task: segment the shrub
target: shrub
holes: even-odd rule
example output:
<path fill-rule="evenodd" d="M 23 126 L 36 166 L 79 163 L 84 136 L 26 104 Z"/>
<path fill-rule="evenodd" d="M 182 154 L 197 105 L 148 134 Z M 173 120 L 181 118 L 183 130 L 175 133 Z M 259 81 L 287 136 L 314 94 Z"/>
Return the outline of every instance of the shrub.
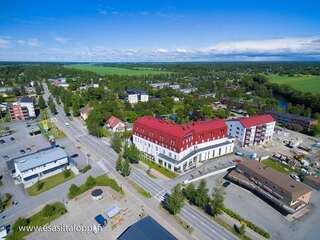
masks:
<path fill-rule="evenodd" d="M 85 173 L 91 169 L 92 168 L 90 164 L 87 165 L 80 170 L 81 173 Z"/>
<path fill-rule="evenodd" d="M 80 194 L 80 189 L 77 185 L 73 184 L 72 184 L 69 189 L 69 197 L 72 198 Z"/>
<path fill-rule="evenodd" d="M 70 169 L 66 169 L 63 171 L 64 177 L 65 178 L 69 178 L 71 175 L 71 170 Z"/>
<path fill-rule="evenodd" d="M 95 178 L 94 178 L 91 176 L 89 176 L 86 180 L 85 185 L 87 186 L 85 187 L 91 188 L 95 186 L 96 185 L 96 181 Z"/>

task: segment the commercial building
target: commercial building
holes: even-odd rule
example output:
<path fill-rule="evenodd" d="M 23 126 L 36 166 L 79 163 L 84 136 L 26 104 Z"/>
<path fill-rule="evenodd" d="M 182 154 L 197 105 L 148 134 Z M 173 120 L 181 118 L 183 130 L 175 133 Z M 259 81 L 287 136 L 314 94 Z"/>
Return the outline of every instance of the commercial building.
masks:
<path fill-rule="evenodd" d="M 150 86 L 154 89 L 162 89 L 166 87 L 169 87 L 170 83 L 168 82 L 160 82 L 158 83 L 151 83 Z"/>
<path fill-rule="evenodd" d="M 129 89 L 125 92 L 127 93 L 127 98 L 129 103 L 131 104 L 135 104 L 139 102 L 148 102 L 149 100 L 149 96 L 146 92 L 138 90 L 133 89 Z"/>
<path fill-rule="evenodd" d="M 177 239 L 150 216 L 147 216 L 127 228 L 117 239 L 120 240 L 175 240 Z"/>
<path fill-rule="evenodd" d="M 231 171 L 226 177 L 232 180 L 261 195 L 278 206 L 282 208 L 288 212 L 292 213 L 302 208 L 308 204 L 311 196 L 311 189 L 304 184 L 300 182 L 294 180 L 287 175 L 281 173 L 267 166 L 265 166 L 261 163 L 257 161 L 251 160 L 241 161 L 237 166 L 236 169 Z"/>
<path fill-rule="evenodd" d="M 11 120 L 15 121 L 16 120 L 28 120 L 28 119 L 36 117 L 33 99 L 29 97 L 22 97 L 17 99 L 17 102 L 13 103 L 9 105 L 9 111 L 11 119 Z"/>
<path fill-rule="evenodd" d="M 298 126 L 304 129 L 309 130 L 310 128 L 318 123 L 318 121 L 309 117 L 305 117 L 293 114 L 281 112 L 280 112 L 273 111 L 269 112 L 277 122 L 291 129 L 293 129 L 297 126 Z"/>
<path fill-rule="evenodd" d="M 107 129 L 108 129 L 113 132 L 123 132 L 125 131 L 125 127 L 126 127 L 125 123 L 116 117 L 112 116 L 106 121 L 106 123 L 105 124 Z"/>
<path fill-rule="evenodd" d="M 150 116 L 145 116 L 136 120 L 133 127 L 133 142 L 139 150 L 143 152 L 149 159 L 166 168 L 174 172 L 183 172 L 195 166 L 200 162 L 227 154 L 232 153 L 234 146 L 234 139 L 229 138 L 227 135 L 227 126 L 223 120 L 218 119 L 194 122 L 189 124 L 180 125 L 166 121 L 157 119 Z"/>
<path fill-rule="evenodd" d="M 271 115 L 265 114 L 267 115 L 260 115 L 229 120 L 226 122 L 228 126 L 228 135 L 236 138 L 239 144 L 244 147 L 262 144 L 269 142 L 272 138 L 274 132 L 275 122 Z"/>
<path fill-rule="evenodd" d="M 14 163 L 15 172 L 13 176 L 18 183 L 23 183 L 25 188 L 31 186 L 39 180 L 43 179 L 61 172 L 65 170 L 65 169 L 69 167 L 69 159 L 67 154 L 62 148 L 58 147 L 50 148 L 40 150 L 34 153 L 17 158 L 10 160 Z"/>

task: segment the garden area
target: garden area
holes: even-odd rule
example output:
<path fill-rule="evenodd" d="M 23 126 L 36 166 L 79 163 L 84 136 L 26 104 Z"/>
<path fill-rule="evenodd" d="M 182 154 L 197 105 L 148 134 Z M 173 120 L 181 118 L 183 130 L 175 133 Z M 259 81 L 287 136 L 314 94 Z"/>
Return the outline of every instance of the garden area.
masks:
<path fill-rule="evenodd" d="M 7 240 L 21 240 L 34 231 L 33 227 L 38 228 L 47 224 L 68 212 L 67 211 L 64 205 L 60 202 L 56 202 L 52 204 L 47 204 L 42 210 L 28 218 L 24 218 L 20 217 L 14 224 L 12 228 L 12 234 L 6 237 Z"/>
<path fill-rule="evenodd" d="M 87 178 L 85 183 L 80 185 L 73 184 L 70 186 L 68 195 L 69 199 L 72 199 L 89 190 L 96 186 L 106 186 L 111 188 L 117 192 L 121 194 L 124 194 L 122 187 L 118 185 L 118 183 L 113 179 L 105 175 L 101 175 L 101 176 L 94 177 L 90 176 Z"/>
<path fill-rule="evenodd" d="M 279 172 L 286 174 L 295 173 L 300 173 L 297 170 L 293 169 L 289 166 L 283 164 L 275 160 L 271 159 L 267 159 L 262 161 L 262 164 L 271 168 Z"/>
<path fill-rule="evenodd" d="M 176 173 L 172 172 L 169 170 L 161 166 L 156 163 L 149 160 L 143 157 L 141 157 L 141 161 L 150 167 L 150 168 L 154 169 L 162 174 L 167 177 L 172 179 L 176 177 L 177 175 Z"/>
<path fill-rule="evenodd" d="M 73 172 L 69 169 L 67 170 L 65 170 L 62 172 L 52 176 L 39 181 L 32 186 L 26 189 L 27 193 L 31 196 L 35 196 L 49 190 L 50 189 L 55 187 L 71 179 L 75 176 Z"/>

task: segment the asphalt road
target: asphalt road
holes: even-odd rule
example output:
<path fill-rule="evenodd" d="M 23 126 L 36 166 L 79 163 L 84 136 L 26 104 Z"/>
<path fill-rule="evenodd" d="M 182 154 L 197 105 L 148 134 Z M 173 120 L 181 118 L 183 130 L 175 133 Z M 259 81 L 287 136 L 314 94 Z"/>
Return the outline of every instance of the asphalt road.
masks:
<path fill-rule="evenodd" d="M 105 172 L 115 172 L 115 163 L 117 159 L 117 153 L 114 152 L 112 148 L 103 141 L 93 136 L 89 135 L 87 131 L 78 120 L 74 120 L 72 121 L 65 115 L 62 106 L 57 105 L 58 114 L 55 117 L 56 123 L 75 144 L 81 146 L 82 150 L 88 151 L 91 156 L 95 156 L 98 160 L 98 164 Z M 232 240 L 237 238 L 226 230 L 200 213 L 200 212 L 187 204 L 182 210 L 180 216 L 183 220 L 191 225 L 191 226 L 209 239 L 228 239 Z M 163 200 L 163 196 L 170 191 L 172 186 L 169 180 L 167 184 L 163 183 L 161 186 L 139 169 L 133 166 L 129 177 L 133 180 L 147 191 L 159 202 Z M 48 98 L 48 90 L 45 86 L 45 98 Z M 65 123 L 69 123 L 68 127 Z"/>

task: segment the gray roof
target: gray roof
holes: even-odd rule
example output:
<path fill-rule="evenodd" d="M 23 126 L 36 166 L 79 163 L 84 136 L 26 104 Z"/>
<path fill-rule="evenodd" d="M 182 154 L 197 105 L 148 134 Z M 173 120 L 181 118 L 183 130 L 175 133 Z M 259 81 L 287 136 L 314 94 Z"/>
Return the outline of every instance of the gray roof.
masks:
<path fill-rule="evenodd" d="M 29 97 L 20 97 L 18 100 L 18 102 L 23 103 L 21 102 L 28 103 L 33 103 L 33 99 Z"/>
<path fill-rule="evenodd" d="M 62 159 L 68 156 L 66 152 L 61 148 L 57 147 L 53 148 L 47 149 L 41 150 L 35 153 L 15 159 L 16 168 L 21 172 L 29 170 L 49 163 L 58 160 Z"/>

